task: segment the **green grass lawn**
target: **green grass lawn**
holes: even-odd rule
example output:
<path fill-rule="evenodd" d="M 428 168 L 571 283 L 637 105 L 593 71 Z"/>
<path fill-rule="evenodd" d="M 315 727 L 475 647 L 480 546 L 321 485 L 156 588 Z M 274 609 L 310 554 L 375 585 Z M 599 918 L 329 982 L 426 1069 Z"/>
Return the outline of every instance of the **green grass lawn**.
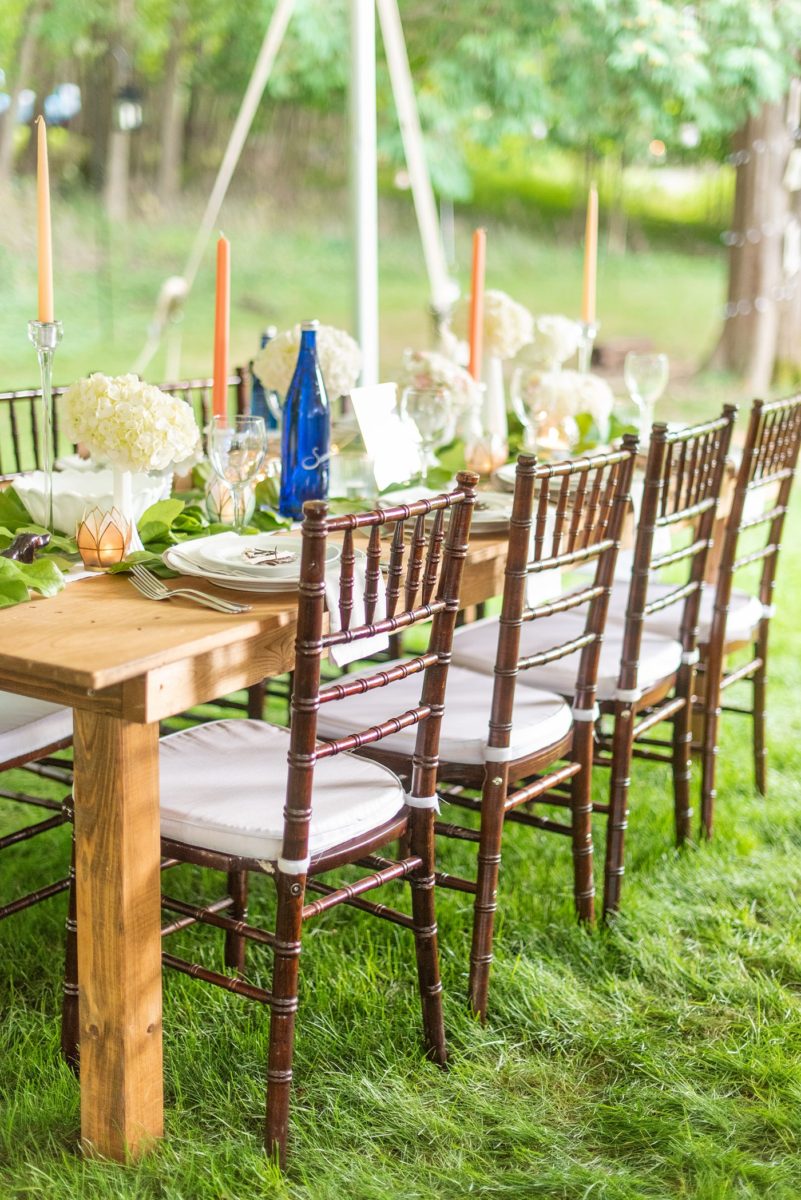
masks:
<path fill-rule="evenodd" d="M 438 897 L 451 1068 L 444 1072 L 423 1060 L 411 944 L 407 933 L 341 907 L 310 925 L 304 947 L 289 1174 L 283 1180 L 261 1152 L 267 1015 L 255 1006 L 171 973 L 165 979 L 166 1139 L 149 1158 L 129 1168 L 83 1159 L 78 1152 L 79 1088 L 58 1054 L 64 902 L 62 897 L 0 925 L 0 1196 L 202 1200 L 256 1196 L 322 1200 L 486 1196 L 621 1200 L 667 1197 L 797 1197 L 801 1188 L 801 726 L 795 589 L 801 585 L 801 504 L 795 504 L 780 581 L 769 698 L 770 796 L 764 801 L 753 790 L 747 733 L 730 718 L 724 725 L 716 839 L 678 853 L 672 847 L 668 768 L 640 763 L 635 768 L 623 916 L 611 930 L 584 931 L 573 922 L 568 844 L 516 826 L 507 831 L 489 1023 L 483 1028 L 467 1017 L 464 1005 L 470 925 L 466 900 L 448 892 Z M 63 870 L 69 835 L 63 830 L 3 855 L 3 895 Z M 210 879 L 187 869 L 170 877 L 170 889 L 186 896 L 207 894 Z M 212 932 L 181 934 L 209 964 L 221 964 L 221 943 Z M 441 859 L 451 869 L 467 868 L 472 849 L 447 843 Z M 272 908 L 268 886 L 257 886 L 251 913 L 267 922 Z M 269 961 L 251 948 L 253 975 L 268 979 Z M 16 825 L 7 805 L 0 812 L 1 831 Z"/>

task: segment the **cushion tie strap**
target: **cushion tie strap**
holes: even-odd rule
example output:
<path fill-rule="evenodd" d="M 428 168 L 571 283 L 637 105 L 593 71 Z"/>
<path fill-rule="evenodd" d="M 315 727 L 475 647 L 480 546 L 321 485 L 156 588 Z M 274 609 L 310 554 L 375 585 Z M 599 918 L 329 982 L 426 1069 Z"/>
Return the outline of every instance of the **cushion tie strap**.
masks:
<path fill-rule="evenodd" d="M 762 615 L 764 619 L 770 619 L 775 616 L 775 604 L 770 604 L 763 604 L 762 609 Z"/>
<path fill-rule="evenodd" d="M 484 752 L 484 758 L 485 762 L 508 762 L 520 756 L 512 747 L 498 747 L 486 746 Z"/>
<path fill-rule="evenodd" d="M 404 801 L 407 806 L 412 808 L 428 810 L 432 810 L 439 813 L 440 809 L 439 797 L 436 793 L 429 797 L 415 796 L 405 792 L 404 797 Z"/>
<path fill-rule="evenodd" d="M 306 874 L 312 857 L 308 855 L 305 859 L 299 860 L 292 860 L 281 857 L 277 858 L 277 867 L 279 872 L 286 875 L 296 876 Z"/>
<path fill-rule="evenodd" d="M 691 651 L 683 651 L 681 658 L 682 665 L 696 665 L 700 660 L 700 648 L 696 648 Z"/>
<path fill-rule="evenodd" d="M 641 699 L 642 693 L 640 688 L 628 689 L 616 688 L 614 695 L 614 700 L 626 703 L 634 703 Z"/>
<path fill-rule="evenodd" d="M 584 723 L 594 723 L 599 719 L 600 713 L 599 705 L 596 703 L 590 708 L 585 708 L 572 707 L 572 716 L 574 721 Z"/>

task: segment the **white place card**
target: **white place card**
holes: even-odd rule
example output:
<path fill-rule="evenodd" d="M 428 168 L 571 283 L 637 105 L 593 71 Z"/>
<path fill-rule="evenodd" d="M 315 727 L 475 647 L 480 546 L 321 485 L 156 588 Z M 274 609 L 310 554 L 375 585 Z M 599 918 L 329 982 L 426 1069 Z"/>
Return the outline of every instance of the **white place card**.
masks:
<path fill-rule="evenodd" d="M 403 484 L 420 471 L 419 441 L 415 429 L 401 419 L 397 406 L 397 386 L 393 382 L 351 389 L 350 396 L 354 411 L 366 449 L 373 461 L 376 483 L 380 491 L 394 483 Z"/>

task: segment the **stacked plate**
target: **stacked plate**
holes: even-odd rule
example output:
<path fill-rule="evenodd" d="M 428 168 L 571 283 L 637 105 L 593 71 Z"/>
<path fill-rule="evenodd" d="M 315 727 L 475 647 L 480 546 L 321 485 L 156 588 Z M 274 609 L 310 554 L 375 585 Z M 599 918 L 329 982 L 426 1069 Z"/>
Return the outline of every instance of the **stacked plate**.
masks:
<path fill-rule="evenodd" d="M 477 491 L 472 523 L 472 532 L 477 534 L 505 532 L 508 528 L 512 512 L 512 496 L 508 492 L 490 491 Z M 420 487 L 415 487 L 384 494 L 381 498 L 380 506 L 389 507 L 405 503 L 410 504 L 418 500 L 441 495 L 443 491 L 434 491 Z"/>
<path fill-rule="evenodd" d="M 238 590 L 271 594 L 296 590 L 299 582 L 302 542 L 301 538 L 279 534 L 261 534 L 241 536 L 233 532 L 225 532 L 172 547 L 163 553 L 164 564 L 179 573 L 206 579 L 222 587 Z M 326 568 L 330 569 L 340 559 L 341 551 L 339 545 L 329 544 L 326 550 Z"/>

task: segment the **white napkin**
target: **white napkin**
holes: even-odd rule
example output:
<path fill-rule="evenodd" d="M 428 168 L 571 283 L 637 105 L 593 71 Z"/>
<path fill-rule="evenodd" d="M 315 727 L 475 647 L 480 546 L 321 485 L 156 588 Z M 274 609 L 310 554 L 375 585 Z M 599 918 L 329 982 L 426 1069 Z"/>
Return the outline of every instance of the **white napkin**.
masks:
<path fill-rule="evenodd" d="M 389 645 L 389 638 L 386 633 L 348 643 L 331 646 L 329 652 L 332 661 L 340 667 L 387 649 Z M 353 592 L 349 628 L 353 629 L 365 623 L 365 613 L 363 595 L 365 586 L 366 560 L 357 558 L 354 567 Z M 338 561 L 326 573 L 326 602 L 329 615 L 329 627 L 331 632 L 338 632 L 341 628 L 339 605 L 339 585 L 341 565 Z M 383 577 L 379 575 L 376 606 L 371 623 L 383 620 L 386 615 L 386 595 Z"/>

